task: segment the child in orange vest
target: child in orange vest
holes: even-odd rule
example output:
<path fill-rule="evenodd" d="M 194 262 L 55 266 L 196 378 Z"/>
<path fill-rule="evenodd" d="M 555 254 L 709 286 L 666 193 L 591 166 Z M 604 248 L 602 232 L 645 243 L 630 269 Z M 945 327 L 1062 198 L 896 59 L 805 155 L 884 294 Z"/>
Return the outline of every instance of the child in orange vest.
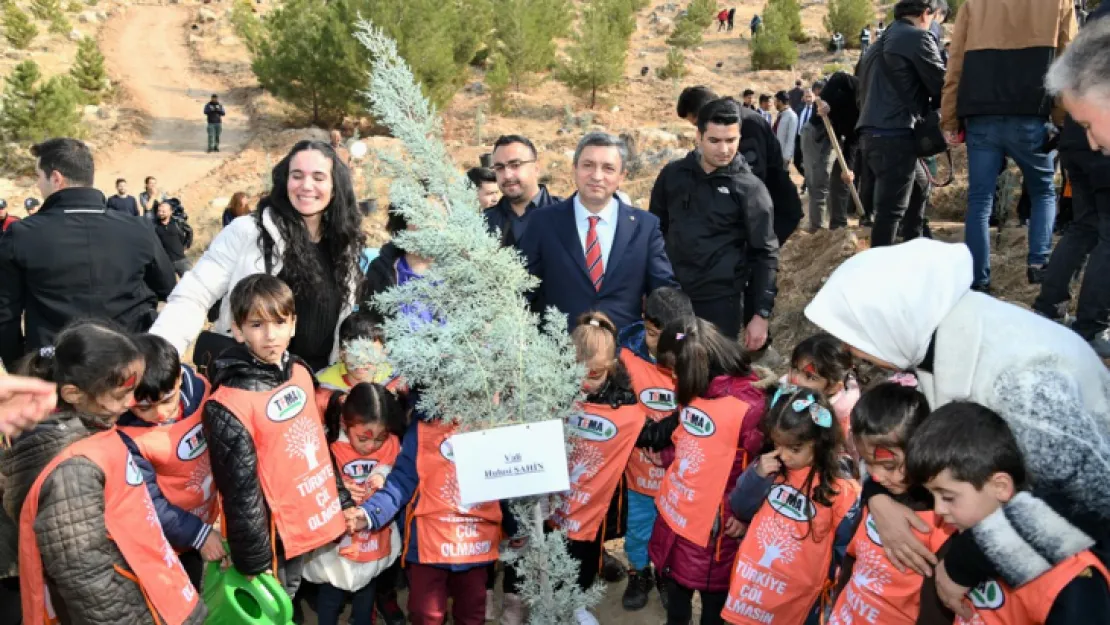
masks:
<path fill-rule="evenodd" d="M 328 432 L 334 432 L 330 445 L 332 456 L 355 503 L 363 503 L 370 494 L 383 486 L 400 450 L 400 442 L 396 432 L 404 431 L 403 412 L 395 397 L 380 384 L 358 383 L 341 400 L 341 405 L 328 407 Z M 306 561 L 304 576 L 307 581 L 319 584 L 316 600 L 316 611 L 320 625 L 337 625 L 349 592 L 352 599 L 351 623 L 373 623 L 375 602 L 380 575 L 396 561 L 401 549 L 401 539 L 395 522 L 378 531 L 361 530 L 345 537 L 337 544 L 329 544 L 313 552 Z"/>
<path fill-rule="evenodd" d="M 944 405 L 930 415 L 911 437 L 906 453 L 907 471 L 914 482 L 924 484 L 934 496 L 936 513 L 963 533 L 977 527 L 978 536 L 1000 535 L 1013 531 L 1002 510 L 1012 499 L 1025 496 L 1026 473 L 1020 447 L 1006 422 L 990 409 L 974 403 L 957 402 Z M 1080 623 L 1110 623 L 1110 590 L 1107 583 L 1110 574 L 1100 560 L 1088 550 L 1052 564 L 1044 563 L 1046 571 L 1031 581 L 1015 589 L 1001 579 L 985 581 L 966 595 L 967 616 L 957 616 L 955 625 L 1070 625 Z"/>
<path fill-rule="evenodd" d="M 176 349 L 163 338 L 148 333 L 134 339 L 144 357 L 145 371 L 135 391 L 135 405 L 118 420 L 120 434 L 142 472 L 164 532 L 171 545 L 177 548 L 181 562 L 199 591 L 205 561 L 217 561 L 225 556 L 222 539 L 211 527 L 216 518 L 217 503 L 200 411 L 208 393 L 208 382 L 181 362 Z"/>
<path fill-rule="evenodd" d="M 238 282 L 230 296 L 233 335 L 240 344 L 224 352 L 209 369 L 214 390 L 204 407 L 202 419 L 207 438 L 213 478 L 221 499 L 223 532 L 226 536 L 232 565 L 244 575 L 276 574 L 289 595 L 294 596 L 301 582 L 302 556 L 342 536 L 348 528 L 342 508 L 355 507 L 331 461 L 311 369 L 287 350 L 296 325 L 293 293 L 279 278 L 257 273 Z"/>
<path fill-rule="evenodd" d="M 646 298 L 642 322 L 623 328 L 619 334 L 620 360 L 631 379 L 633 391 L 645 411 L 656 421 L 667 416 L 677 409 L 674 393 L 674 383 L 670 370 L 658 365 L 656 355 L 660 334 L 667 325 L 682 318 L 694 316 L 689 296 L 674 287 L 659 287 Z M 650 450 L 638 449 L 632 452 L 625 475 L 628 483 L 627 531 L 624 546 L 630 569 L 622 603 L 625 610 L 638 610 L 645 607 L 654 577 L 648 556 L 648 545 L 657 515 L 655 501 L 665 470 L 654 462 Z M 663 592 L 661 582 L 658 591 Z"/>
<path fill-rule="evenodd" d="M 353 312 L 340 325 L 338 336 L 341 348 L 338 362 L 318 372 L 317 377 L 322 387 L 346 392 L 360 382 L 385 384 L 392 379 L 392 370 L 385 358 L 385 343 L 383 327 L 384 321 L 379 313 L 369 308 Z M 370 366 L 355 362 L 347 348 L 355 340 L 370 341 L 380 356 L 380 362 Z"/>
<path fill-rule="evenodd" d="M 789 625 L 818 622 L 831 579 L 858 524 L 858 485 L 843 473 L 839 461 L 843 443 L 841 428 L 825 398 L 812 390 L 786 386 L 777 392 L 763 424 L 765 433 L 774 444 L 774 450 L 762 456 L 743 473 L 729 499 L 733 516 L 748 526 L 735 563 L 727 601 L 721 615 L 726 622 L 745 625 L 763 623 L 771 619 Z"/>
<path fill-rule="evenodd" d="M 859 385 L 853 374 L 853 360 L 843 343 L 828 333 L 819 333 L 800 342 L 795 348 L 791 357 L 791 366 L 787 381 L 797 387 L 806 388 L 822 394 L 830 405 L 844 435 L 846 444 L 851 445 L 850 418 L 851 411 L 861 395 Z"/>
<path fill-rule="evenodd" d="M 730 583 L 732 566 L 744 527 L 728 510 L 727 498 L 733 484 L 763 444 L 759 426 L 766 408 L 765 393 L 754 385 L 758 380 L 738 343 L 720 334 L 712 323 L 693 317 L 669 324 L 659 338 L 660 361 L 675 371 L 678 415 L 660 421 L 656 426 L 676 425 L 660 458 L 667 467 L 656 502 L 659 513 L 649 544 L 649 553 L 656 570 L 666 577 L 666 607 L 669 625 L 685 625 L 690 619 L 694 592 L 701 594 L 703 624 L 720 623 Z M 645 435 L 658 428 L 645 426 Z"/>
<path fill-rule="evenodd" d="M 581 386 L 586 396 L 580 413 L 567 418 L 566 428 L 572 437 L 573 450 L 568 457 L 571 489 L 551 518 L 552 524 L 568 532 L 568 554 L 580 562 L 578 584 L 584 591 L 592 587 L 600 570 L 608 514 L 611 508 L 626 505 L 627 489 L 624 479 L 624 471 L 645 422 L 645 413 L 632 390 L 631 382 L 617 355 L 617 329 L 604 313 L 588 312 L 581 315 L 571 337 L 576 349 L 578 361 L 588 368 Z M 578 624 L 597 625 L 597 619 L 586 608 L 578 608 L 575 614 Z"/>
<path fill-rule="evenodd" d="M 60 452 L 39 472 L 20 507 L 19 563 L 23 621 L 29 625 L 44 625 L 62 622 L 124 623 L 157 622 L 167 625 L 201 624 L 207 611 L 164 533 L 141 473 L 117 429 L 116 421 L 130 406 L 144 370 L 143 356 L 131 338 L 108 322 L 86 321 L 71 325 L 59 334 L 56 347 L 40 350 L 31 368 L 49 371 L 44 377 L 58 384 L 58 410 L 79 414 L 87 433 Z"/>
<path fill-rule="evenodd" d="M 914 530 L 916 537 L 935 553 L 956 530 L 933 512 L 933 497 L 924 487 L 911 485 L 906 476 L 905 461 L 905 445 L 929 414 L 927 399 L 917 389 L 894 382 L 884 382 L 865 392 L 853 409 L 851 427 L 861 459 L 866 463 L 872 480 L 883 486 L 896 500 L 912 509 L 930 530 L 926 535 Z M 871 515 L 865 508 L 862 521 L 851 542 L 838 584 L 841 588 L 829 619 L 829 625 L 846 625 L 852 623 L 881 623 L 885 625 L 911 625 L 917 622 L 921 611 L 921 595 L 924 578 L 912 570 L 901 571 L 889 561 Z"/>

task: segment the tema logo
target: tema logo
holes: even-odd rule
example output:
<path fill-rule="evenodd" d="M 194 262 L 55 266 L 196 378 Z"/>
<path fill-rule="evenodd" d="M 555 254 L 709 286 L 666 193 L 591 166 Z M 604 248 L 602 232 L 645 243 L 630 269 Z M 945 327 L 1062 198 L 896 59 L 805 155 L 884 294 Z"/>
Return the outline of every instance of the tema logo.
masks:
<path fill-rule="evenodd" d="M 342 469 L 344 474 L 349 477 L 358 484 L 362 484 L 369 476 L 372 470 L 377 464 L 377 460 L 356 459 L 345 464 Z"/>
<path fill-rule="evenodd" d="M 870 540 L 878 546 L 882 546 L 883 544 L 879 535 L 877 529 L 873 516 L 869 513 L 868 513 L 865 520 L 865 526 L 867 535 Z"/>
<path fill-rule="evenodd" d="M 452 444 L 450 443 L 450 439 L 445 439 L 441 444 L 439 449 L 442 456 L 448 460 L 452 463 L 455 463 Z"/>
<path fill-rule="evenodd" d="M 290 386 L 277 391 L 268 402 L 266 408 L 266 417 L 275 422 L 283 422 L 298 416 L 303 410 L 307 402 L 307 393 L 298 386 Z"/>
<path fill-rule="evenodd" d="M 816 513 L 815 505 L 799 491 L 789 485 L 779 484 L 770 491 L 767 500 L 773 510 L 795 521 L 803 522 L 813 518 Z"/>
<path fill-rule="evenodd" d="M 662 388 L 648 388 L 639 393 L 639 399 L 642 404 L 650 410 L 659 411 L 672 411 L 677 408 L 677 405 L 674 391 Z"/>
<path fill-rule="evenodd" d="M 202 424 L 198 423 L 186 433 L 180 441 L 177 450 L 177 455 L 180 460 L 185 461 L 190 461 L 196 459 L 206 450 L 207 446 Z"/>
<path fill-rule="evenodd" d="M 143 483 L 143 477 L 141 472 L 135 463 L 133 457 L 129 454 L 128 454 L 125 471 L 125 479 L 128 485 L 137 486 Z"/>
<path fill-rule="evenodd" d="M 995 581 L 991 580 L 980 584 L 975 588 L 966 594 L 975 607 L 981 609 L 996 610 L 1002 607 L 1005 602 L 1005 595 L 999 584 Z"/>
<path fill-rule="evenodd" d="M 707 437 L 713 435 L 716 430 L 714 423 L 708 414 L 696 408 L 688 406 L 681 411 L 680 417 L 680 421 L 685 430 L 694 436 L 703 437 Z"/>
<path fill-rule="evenodd" d="M 618 430 L 612 421 L 603 417 L 591 414 L 578 414 L 567 417 L 567 426 L 572 434 L 587 440 L 601 442 L 610 440 L 615 436 Z"/>

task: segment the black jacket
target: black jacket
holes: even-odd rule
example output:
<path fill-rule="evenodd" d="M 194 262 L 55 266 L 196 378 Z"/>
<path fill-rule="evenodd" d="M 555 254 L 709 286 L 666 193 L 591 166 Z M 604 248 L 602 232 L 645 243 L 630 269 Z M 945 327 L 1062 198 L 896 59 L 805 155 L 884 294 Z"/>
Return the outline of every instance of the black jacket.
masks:
<path fill-rule="evenodd" d="M 861 114 L 856 126 L 857 130 L 865 128 L 888 130 L 912 130 L 914 118 L 939 107 L 946 69 L 940 55 L 936 39 L 926 30 L 915 27 L 906 20 L 896 20 L 884 33 L 877 43 L 870 47 L 859 64 L 857 75 L 860 79 L 859 102 Z M 885 59 L 888 70 L 884 68 L 880 55 Z M 913 110 L 908 109 L 904 101 L 912 104 Z"/>
<path fill-rule="evenodd" d="M 700 153 L 692 150 L 686 157 L 669 163 L 660 173 L 652 190 L 650 211 L 658 216 L 676 278 L 684 291 L 697 302 L 744 294 L 756 314 L 769 317 L 775 302 L 779 247 L 773 227 L 774 206 L 764 184 L 754 175 L 742 156 L 738 155 L 729 166 L 706 174 L 700 165 Z"/>
<path fill-rule="evenodd" d="M 214 103 L 210 101 L 205 106 L 203 111 L 206 118 L 206 123 L 217 124 L 222 123 L 222 118 L 225 114 L 225 111 L 221 103 Z"/>
<path fill-rule="evenodd" d="M 360 304 L 370 302 L 374 296 L 396 285 L 397 277 L 394 265 L 404 252 L 392 242 L 388 242 L 380 248 L 378 256 L 368 266 L 363 282 L 360 286 L 359 299 Z"/>
<path fill-rule="evenodd" d="M 860 114 L 857 96 L 859 89 L 859 80 L 854 76 L 845 72 L 835 72 L 827 81 L 825 86 L 822 90 L 821 97 L 830 107 L 829 119 L 834 131 L 837 135 L 846 158 L 850 158 L 858 140 L 856 127 Z M 816 115 L 809 121 L 825 130 L 824 123 L 820 116 Z"/>
<path fill-rule="evenodd" d="M 104 194 L 92 188 L 71 188 L 58 191 L 49 196 L 38 213 L 12 225 L 0 240 L 0 356 L 10 368 L 25 351 L 51 344 L 58 331 L 74 318 L 97 317 L 113 319 L 131 332 L 146 332 L 153 320 L 158 300 L 166 300 L 176 283 L 173 267 L 149 222 L 106 209 Z"/>
<path fill-rule="evenodd" d="M 562 198 L 550 194 L 545 185 L 539 185 L 539 191 L 526 207 L 524 215 L 518 218 L 513 211 L 509 200 L 503 196 L 497 204 L 482 213 L 490 233 L 500 233 L 500 240 L 503 247 L 515 246 L 518 241 L 522 238 L 530 216 L 537 209 L 560 202 Z"/>
<path fill-rule="evenodd" d="M 741 108 L 741 137 L 739 152 L 743 155 L 753 174 L 763 182 L 771 198 L 774 209 L 774 231 L 779 244 L 783 245 L 796 228 L 803 215 L 801 199 L 785 165 L 780 145 L 771 126 L 758 111 Z"/>
<path fill-rule="evenodd" d="M 241 421 L 216 399 L 210 399 L 204 405 L 202 419 L 208 443 L 213 479 L 221 498 L 223 511 L 223 530 L 227 538 L 231 561 L 242 574 L 255 575 L 271 568 L 274 553 L 282 554 L 280 545 L 272 545 L 270 531 L 270 512 L 263 493 L 258 474 L 258 459 L 253 439 Z M 210 368 L 213 391 L 223 386 L 254 392 L 266 392 L 286 383 L 292 376 L 295 366 L 308 366 L 295 357 L 287 356 L 283 366 L 263 364 L 253 358 L 241 344 L 221 355 Z M 334 473 L 342 507 L 347 510 L 355 505 L 349 493 L 342 485 L 342 472 L 336 469 Z"/>

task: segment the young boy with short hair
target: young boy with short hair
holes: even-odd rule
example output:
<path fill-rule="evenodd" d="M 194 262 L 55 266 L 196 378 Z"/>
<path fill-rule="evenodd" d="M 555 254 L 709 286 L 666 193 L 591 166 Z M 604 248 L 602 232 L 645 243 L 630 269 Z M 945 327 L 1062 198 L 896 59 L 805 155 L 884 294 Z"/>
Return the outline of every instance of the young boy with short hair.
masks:
<path fill-rule="evenodd" d="M 630 376 L 633 389 L 647 414 L 657 420 L 669 415 L 677 408 L 674 391 L 674 382 L 669 371 L 657 364 L 656 351 L 660 334 L 667 325 L 682 318 L 694 316 L 691 301 L 685 293 L 673 287 L 659 287 L 646 298 L 642 322 L 625 327 L 619 334 L 620 358 Z M 654 576 L 648 557 L 648 545 L 657 514 L 654 498 L 658 493 L 664 469 L 653 462 L 649 452 L 636 448 L 630 457 L 625 473 L 628 485 L 628 506 L 625 548 L 630 566 L 628 581 L 622 600 L 625 610 L 639 610 L 646 606 Z"/>
<path fill-rule="evenodd" d="M 1002 508 L 1016 498 L 1028 497 L 1025 466 L 1018 443 L 1004 420 L 989 408 L 971 402 L 953 402 L 934 411 L 917 430 L 907 446 L 907 471 L 912 480 L 925 486 L 934 495 L 936 512 L 961 532 L 973 530 L 980 542 L 997 539 L 996 548 L 1005 549 L 1004 536 L 1011 531 Z M 1098 558 L 1088 550 L 1054 563 L 1042 563 L 1050 568 L 1030 582 L 1015 589 L 1000 579 L 985 581 L 966 595 L 972 609 L 970 618 L 956 617 L 956 625 L 1068 625 L 1082 623 L 1110 623 L 1110 591 L 1107 584 L 1110 574 Z"/>
<path fill-rule="evenodd" d="M 225 556 L 221 538 L 212 526 L 217 516 L 217 504 L 200 412 L 209 390 L 207 381 L 181 362 L 176 350 L 166 339 L 146 333 L 134 338 L 147 364 L 134 393 L 134 405 L 116 422 L 120 435 L 142 473 L 166 538 L 177 551 L 183 566 L 196 588 L 200 589 L 204 561 L 217 561 Z"/>
<path fill-rule="evenodd" d="M 324 388 L 346 392 L 360 382 L 376 383 L 388 385 L 393 377 L 391 367 L 386 361 L 384 352 L 385 336 L 382 327 L 385 321 L 380 314 L 368 308 L 352 313 L 342 322 L 339 329 L 340 352 L 338 361 L 317 373 L 317 379 Z M 352 349 L 352 342 L 357 340 L 364 342 Z"/>
<path fill-rule="evenodd" d="M 300 582 L 301 556 L 340 537 L 347 529 L 345 509 L 355 506 L 330 458 L 313 376 L 307 364 L 287 351 L 297 324 L 292 290 L 277 277 L 257 273 L 240 281 L 229 294 L 233 333 L 239 345 L 228 350 L 210 367 L 213 391 L 203 410 L 204 431 L 207 435 L 212 474 L 222 502 L 223 527 L 232 564 L 242 575 L 276 574 L 289 595 L 294 597 Z"/>

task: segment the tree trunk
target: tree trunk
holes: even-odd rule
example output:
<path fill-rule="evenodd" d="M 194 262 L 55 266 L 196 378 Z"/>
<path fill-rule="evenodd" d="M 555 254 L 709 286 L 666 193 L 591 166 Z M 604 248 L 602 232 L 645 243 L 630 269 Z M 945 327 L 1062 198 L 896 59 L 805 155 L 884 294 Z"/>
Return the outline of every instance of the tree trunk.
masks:
<path fill-rule="evenodd" d="M 590 108 L 594 108 L 596 104 L 596 100 L 597 88 L 595 84 L 591 89 L 591 93 Z"/>

